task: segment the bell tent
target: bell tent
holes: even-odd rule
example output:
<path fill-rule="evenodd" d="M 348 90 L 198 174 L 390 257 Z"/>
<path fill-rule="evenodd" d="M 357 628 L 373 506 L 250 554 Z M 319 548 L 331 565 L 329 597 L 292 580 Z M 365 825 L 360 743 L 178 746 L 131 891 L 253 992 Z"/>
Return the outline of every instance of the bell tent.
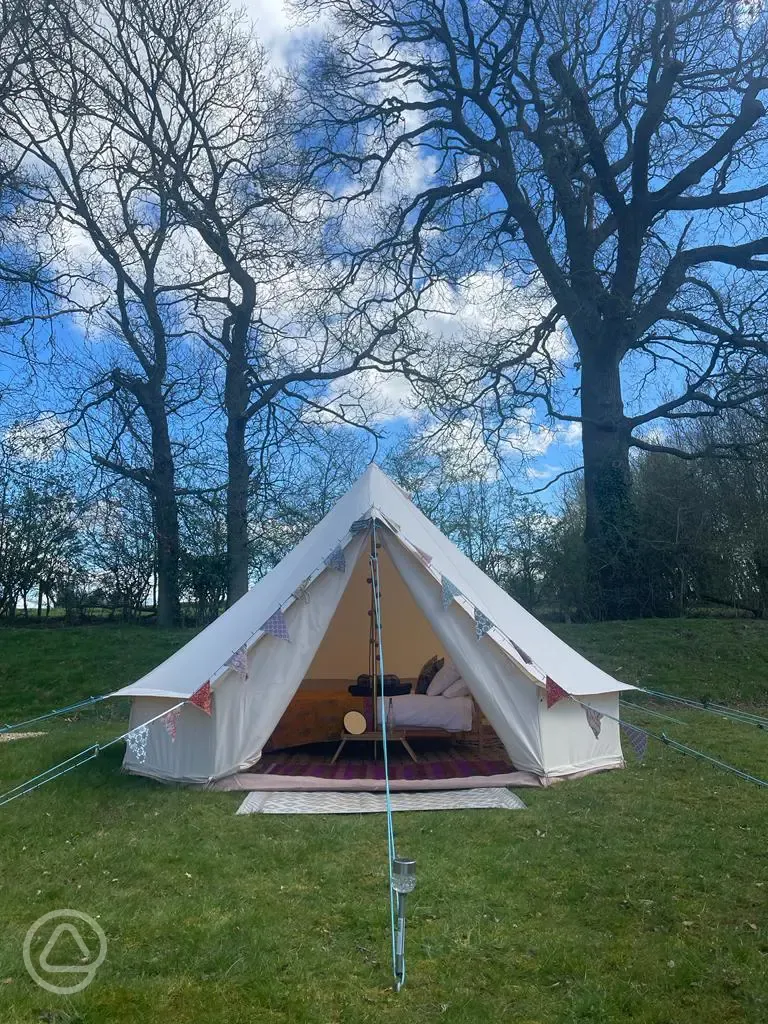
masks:
<path fill-rule="evenodd" d="M 253 769 L 302 694 L 315 700 L 304 707 L 301 723 L 323 708 L 333 722 L 333 738 L 341 735 L 344 707 L 354 705 L 347 688 L 369 665 L 372 538 L 378 561 L 381 633 L 385 672 L 412 679 L 433 654 L 449 658 L 469 692 L 466 700 L 492 729 L 516 771 L 529 773 L 544 784 L 556 779 L 624 765 L 618 727 L 620 691 L 631 689 L 587 661 L 513 600 L 453 544 L 374 463 L 315 527 L 275 568 L 235 604 L 159 666 L 112 696 L 132 698 L 131 729 L 186 701 L 173 717 L 172 728 L 148 728 L 140 751 L 129 745 L 123 766 L 129 771 L 167 781 L 209 783 Z M 406 708 L 415 721 L 438 704 L 433 697 L 414 694 Z M 441 708 L 456 717 L 460 704 L 438 696 Z M 548 694 L 564 692 L 575 699 L 548 700 Z M 411 734 L 401 720 L 403 736 Z"/>

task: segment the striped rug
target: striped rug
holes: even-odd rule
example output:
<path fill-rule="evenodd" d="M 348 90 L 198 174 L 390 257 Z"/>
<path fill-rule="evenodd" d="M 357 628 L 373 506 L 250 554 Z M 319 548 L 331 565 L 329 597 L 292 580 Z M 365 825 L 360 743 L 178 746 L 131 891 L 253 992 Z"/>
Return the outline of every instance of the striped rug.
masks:
<path fill-rule="evenodd" d="M 348 792 L 253 792 L 246 797 L 236 813 L 240 815 L 257 813 L 276 814 L 343 814 L 382 813 L 386 811 L 386 796 L 382 793 Z M 476 788 L 449 792 L 396 793 L 392 795 L 391 804 L 394 811 L 413 811 L 475 809 L 496 809 L 511 810 L 526 809 L 524 802 L 515 794 L 504 788 Z"/>
<path fill-rule="evenodd" d="M 463 749 L 453 750 L 447 749 L 420 754 L 418 764 L 399 756 L 389 756 L 390 778 L 394 780 L 438 781 L 443 779 L 501 775 L 514 770 L 509 760 L 498 756 L 484 757 Z M 254 773 L 287 776 L 306 776 L 327 780 L 384 780 L 384 767 L 381 757 L 376 761 L 369 757 L 346 757 L 346 748 L 335 765 L 329 764 L 333 751 L 323 755 L 314 752 L 296 751 L 266 755 L 254 769 Z"/>

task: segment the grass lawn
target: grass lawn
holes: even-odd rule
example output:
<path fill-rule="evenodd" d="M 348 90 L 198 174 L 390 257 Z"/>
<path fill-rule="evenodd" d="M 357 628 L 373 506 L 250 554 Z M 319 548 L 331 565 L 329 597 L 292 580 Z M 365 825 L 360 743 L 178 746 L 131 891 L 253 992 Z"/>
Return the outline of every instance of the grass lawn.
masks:
<path fill-rule="evenodd" d="M 442 1021 L 466 1024 L 729 1024 L 768 1021 L 768 870 L 766 854 L 767 792 L 654 744 L 645 763 L 600 775 L 538 791 L 520 791 L 528 811 L 401 814 L 395 819 L 399 849 L 418 861 L 419 882 L 410 906 L 407 987 L 397 996 L 389 988 L 385 821 L 382 816 L 296 818 L 273 816 L 234 817 L 241 795 L 189 791 L 121 775 L 119 749 L 0 811 L 0 1023 L 45 1021 L 57 1024 L 333 1024 Z M 557 627 L 566 640 L 626 681 L 768 709 L 768 626 L 761 622 L 696 620 Z M 190 634 L 104 626 L 73 629 L 0 629 L 0 722 L 125 684 L 158 661 Z M 46 994 L 27 977 L 21 953 L 24 936 L 35 918 L 57 908 L 76 908 L 97 917 L 110 942 L 107 958 L 90 988 L 69 998 Z M 46 738 L 0 744 L 0 792 L 93 742 L 114 737 L 121 724 L 99 709 L 68 723 L 46 724 Z M 768 779 L 768 734 L 707 715 L 668 709 L 686 724 L 659 723 L 671 735 Z"/>

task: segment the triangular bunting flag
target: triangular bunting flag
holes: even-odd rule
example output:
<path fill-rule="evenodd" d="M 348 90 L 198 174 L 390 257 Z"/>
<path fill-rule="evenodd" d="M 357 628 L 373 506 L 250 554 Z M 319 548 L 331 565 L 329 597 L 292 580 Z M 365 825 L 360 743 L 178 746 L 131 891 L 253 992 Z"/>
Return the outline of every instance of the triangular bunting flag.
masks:
<path fill-rule="evenodd" d="M 147 724 L 143 724 L 130 732 L 125 737 L 127 746 L 137 763 L 143 764 L 146 760 L 147 754 L 147 746 L 149 734 L 149 728 Z"/>
<path fill-rule="evenodd" d="M 231 667 L 241 676 L 244 681 L 248 676 L 247 651 L 247 646 L 244 644 L 225 661 L 225 665 Z"/>
<path fill-rule="evenodd" d="M 620 722 L 621 726 L 625 732 L 637 758 L 642 761 L 646 753 L 648 741 L 648 737 L 646 733 L 638 728 L 626 722 Z"/>
<path fill-rule="evenodd" d="M 585 706 L 585 712 L 588 723 L 596 739 L 599 738 L 601 729 L 602 717 L 601 713 L 590 707 Z"/>
<path fill-rule="evenodd" d="M 212 694 L 210 681 L 206 681 L 189 699 L 191 703 L 203 710 L 206 714 L 211 715 L 212 711 Z"/>
<path fill-rule="evenodd" d="M 568 693 L 561 688 L 554 680 L 547 676 L 546 679 L 546 693 L 547 707 L 550 708 L 559 701 L 569 697 Z"/>
<path fill-rule="evenodd" d="M 263 632 L 274 636 L 283 640 L 290 641 L 289 633 L 285 617 L 281 609 L 279 609 L 268 618 L 261 628 Z"/>
<path fill-rule="evenodd" d="M 493 622 L 479 610 L 475 608 L 475 628 L 476 640 L 480 640 L 483 636 L 487 634 L 493 626 Z"/>
<path fill-rule="evenodd" d="M 460 595 L 459 589 L 446 577 L 442 575 L 441 579 L 442 583 L 442 605 L 444 610 L 448 609 L 454 598 Z"/>
<path fill-rule="evenodd" d="M 309 591 L 310 581 L 308 577 L 304 582 L 303 581 L 293 593 L 293 597 L 298 601 L 303 601 L 305 604 L 310 602 L 310 595 Z"/>
<path fill-rule="evenodd" d="M 511 641 L 513 647 L 525 664 L 531 665 L 533 662 L 529 655 L 520 647 L 513 641 Z"/>
<path fill-rule="evenodd" d="M 415 551 L 419 558 L 428 566 L 432 563 L 432 556 L 428 554 L 418 547 L 414 546 Z"/>
<path fill-rule="evenodd" d="M 344 552 L 340 546 L 337 546 L 331 554 L 325 558 L 324 562 L 327 567 L 336 571 L 343 573 L 346 571 L 346 562 Z"/>
<path fill-rule="evenodd" d="M 179 707 L 168 712 L 161 720 L 167 732 L 171 739 L 171 742 L 175 742 L 177 731 L 177 723 L 181 710 Z"/>

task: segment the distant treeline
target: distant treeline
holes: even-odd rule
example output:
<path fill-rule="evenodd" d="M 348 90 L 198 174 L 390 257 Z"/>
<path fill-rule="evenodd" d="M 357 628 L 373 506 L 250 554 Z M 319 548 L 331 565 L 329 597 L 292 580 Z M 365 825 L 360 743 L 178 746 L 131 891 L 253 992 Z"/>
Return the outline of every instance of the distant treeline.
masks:
<path fill-rule="evenodd" d="M 124 480 L 105 488 L 63 453 L 44 460 L 4 450 L 0 465 L 0 618 L 63 616 L 72 623 L 90 618 L 153 619 L 156 598 L 156 567 L 152 508 L 143 489 Z M 768 603 L 768 523 L 764 514 L 768 492 L 768 457 L 721 458 L 713 456 L 687 461 L 668 455 L 642 454 L 632 463 L 636 521 L 627 538 L 645 615 L 680 616 L 705 607 L 763 617 Z M 435 443 L 426 446 L 422 433 L 405 432 L 382 460 L 385 469 L 412 494 L 417 505 L 483 569 L 530 611 L 549 618 L 585 619 L 594 605 L 585 566 L 583 486 L 579 472 L 571 475 L 557 496 L 531 494 L 500 476 L 491 460 L 468 467 L 462 452 Z M 248 574 L 252 581 L 264 574 L 316 524 L 364 468 L 371 452 L 366 439 L 351 429 L 317 430 L 313 444 L 276 452 L 250 487 Z M 182 529 L 181 592 L 184 619 L 198 624 L 210 621 L 227 605 L 226 514 L 221 495 L 193 493 L 180 499 Z M 746 427 L 740 414 L 718 423 L 718 434 L 731 438 Z"/>

